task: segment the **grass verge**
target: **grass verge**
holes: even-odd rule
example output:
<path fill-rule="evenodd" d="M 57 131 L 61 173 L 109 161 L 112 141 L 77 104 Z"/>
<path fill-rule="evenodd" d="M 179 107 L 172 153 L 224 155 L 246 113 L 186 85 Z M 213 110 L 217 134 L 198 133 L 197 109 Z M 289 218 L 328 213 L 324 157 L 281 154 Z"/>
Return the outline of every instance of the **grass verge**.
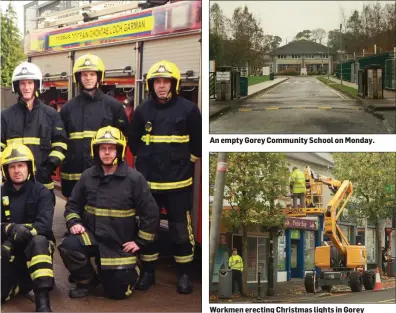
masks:
<path fill-rule="evenodd" d="M 249 86 L 260 83 L 264 82 L 269 80 L 269 76 L 249 76 L 248 79 L 248 86 Z"/>
<path fill-rule="evenodd" d="M 350 98 L 355 99 L 360 99 L 358 96 L 358 90 L 354 88 L 336 83 L 331 80 L 329 80 L 324 76 L 320 76 L 316 78 L 331 88 L 335 89 L 335 90 L 339 91 L 343 94 Z"/>

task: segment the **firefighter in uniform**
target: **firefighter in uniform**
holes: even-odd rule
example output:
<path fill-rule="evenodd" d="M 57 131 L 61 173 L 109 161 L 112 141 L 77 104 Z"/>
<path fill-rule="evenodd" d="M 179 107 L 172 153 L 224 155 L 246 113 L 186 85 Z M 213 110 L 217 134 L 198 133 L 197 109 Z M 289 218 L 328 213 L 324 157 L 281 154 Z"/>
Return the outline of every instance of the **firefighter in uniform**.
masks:
<path fill-rule="evenodd" d="M 73 69 L 73 81 L 79 86 L 80 94 L 69 101 L 62 108 L 60 114 L 69 138 L 68 145 L 68 151 L 65 159 L 61 167 L 61 178 L 62 194 L 66 197 L 70 196 L 74 186 L 80 177 L 82 172 L 95 164 L 90 156 L 90 147 L 91 139 L 99 128 L 106 126 L 113 126 L 119 128 L 125 134 L 127 129 L 128 121 L 122 104 L 116 99 L 103 93 L 100 86 L 104 79 L 105 70 L 103 62 L 98 56 L 87 54 L 78 58 L 75 62 Z"/>
<path fill-rule="evenodd" d="M 33 289 L 35 294 L 36 312 L 50 312 L 49 291 L 53 288 L 54 282 L 52 259 L 55 246 L 55 241 L 52 229 L 54 206 L 51 192 L 35 179 L 35 166 L 33 154 L 27 146 L 18 143 L 14 143 L 7 146 L 3 152 L 1 162 L 2 174 L 6 181 L 1 188 L 1 240 L 2 244 L 1 251 L 1 301 L 6 301 L 19 292 L 26 294 Z"/>
<path fill-rule="evenodd" d="M 159 227 L 159 211 L 156 203 L 150 192 L 147 182 L 139 172 L 131 168 L 124 162 L 126 146 L 126 140 L 120 129 L 108 126 L 98 130 L 91 143 L 91 155 L 97 164 L 84 172 L 74 188 L 68 200 L 64 214 L 70 234 L 63 239 L 58 248 L 62 259 L 70 274 L 70 280 L 76 283 L 76 288 L 70 290 L 69 297 L 74 298 L 87 297 L 90 286 L 95 285 L 100 281 L 103 285 L 106 296 L 113 299 L 122 299 L 130 295 L 140 275 L 140 271 L 137 265 L 136 252 L 153 239 Z M 90 262 L 91 257 L 96 259 L 99 277 Z M 139 216 L 138 224 L 135 215 Z"/>
<path fill-rule="evenodd" d="M 190 279 L 191 264 L 193 260 L 195 240 L 192 231 L 190 214 L 193 204 L 193 195 L 192 191 L 194 163 L 201 156 L 202 142 L 202 118 L 198 106 L 190 101 L 178 96 L 180 81 L 180 72 L 177 66 L 169 61 L 164 60 L 155 64 L 149 69 L 146 79 L 146 90 L 150 92 L 151 98 L 136 108 L 130 125 L 129 144 L 132 152 L 136 159 L 136 169 L 142 173 L 148 182 L 152 193 L 159 207 L 166 209 L 170 234 L 172 243 L 171 252 L 174 257 L 178 274 L 177 289 L 179 293 L 187 294 L 192 292 L 192 285 Z M 143 273 L 135 289 L 146 290 L 155 283 L 155 271 L 159 248 L 157 237 L 154 243 L 142 249 L 141 258 L 143 265 Z"/>
<path fill-rule="evenodd" d="M 54 184 L 51 177 L 53 173 L 65 157 L 67 146 L 66 131 L 57 111 L 41 102 L 38 98 L 39 93 L 42 87 L 42 75 L 40 70 L 35 64 L 27 62 L 23 62 L 15 68 L 12 77 L 12 90 L 19 95 L 18 102 L 10 107 L 5 109 L 1 113 L 1 151 L 8 145 L 16 142 L 24 144 L 29 147 L 33 154 L 36 164 L 37 171 L 35 176 L 37 180 L 50 190 L 52 191 L 53 200 L 55 204 L 55 196 L 53 192 Z"/>

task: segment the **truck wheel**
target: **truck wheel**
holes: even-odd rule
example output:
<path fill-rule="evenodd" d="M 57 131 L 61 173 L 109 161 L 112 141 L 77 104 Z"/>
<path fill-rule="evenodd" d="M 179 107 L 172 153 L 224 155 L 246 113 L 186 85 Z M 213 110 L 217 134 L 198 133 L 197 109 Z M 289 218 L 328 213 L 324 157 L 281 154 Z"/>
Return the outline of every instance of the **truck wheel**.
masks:
<path fill-rule="evenodd" d="M 365 271 L 363 275 L 363 283 L 365 290 L 373 290 L 375 286 L 376 274 L 375 272 L 371 271 Z"/>
<path fill-rule="evenodd" d="M 308 273 L 305 275 L 304 282 L 306 292 L 316 294 L 319 288 L 319 281 L 316 276 L 312 273 Z"/>
<path fill-rule="evenodd" d="M 360 272 L 356 272 L 354 271 L 350 273 L 349 280 L 349 284 L 352 292 L 360 292 L 362 291 L 363 283 L 362 276 Z"/>
<path fill-rule="evenodd" d="M 321 286 L 321 289 L 326 292 L 330 292 L 332 288 L 332 286 L 330 285 L 325 285 Z"/>

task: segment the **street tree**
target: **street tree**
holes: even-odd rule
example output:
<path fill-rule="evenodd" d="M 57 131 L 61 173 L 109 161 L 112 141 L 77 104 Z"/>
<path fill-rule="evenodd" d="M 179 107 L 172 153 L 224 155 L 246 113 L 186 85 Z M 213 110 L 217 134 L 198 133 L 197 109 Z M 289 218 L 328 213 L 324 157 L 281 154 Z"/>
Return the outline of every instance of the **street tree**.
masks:
<path fill-rule="evenodd" d="M 222 64 L 220 63 L 225 60 L 225 56 L 226 46 L 228 45 L 226 28 L 228 23 L 228 19 L 224 15 L 220 7 L 216 2 L 210 7 L 210 17 L 209 50 L 209 55 L 211 60 L 216 60 L 216 63 Z"/>
<path fill-rule="evenodd" d="M 304 30 L 299 32 L 298 32 L 296 36 L 295 35 L 295 40 L 311 40 L 311 36 L 312 36 L 311 30 Z"/>
<path fill-rule="evenodd" d="M 334 172 L 336 177 L 340 179 L 346 179 L 352 181 L 354 187 L 352 204 L 354 209 L 354 215 L 360 218 L 365 218 L 376 227 L 377 265 L 379 269 L 382 269 L 381 262 L 381 226 L 384 219 L 392 218 L 393 208 L 396 202 L 395 191 L 396 153 L 334 153 L 333 157 L 335 162 Z"/>
<path fill-rule="evenodd" d="M 285 216 L 279 212 L 279 206 L 276 201 L 278 197 L 287 193 L 289 173 L 285 161 L 285 156 L 281 153 L 229 153 L 228 158 L 228 169 L 225 186 L 225 197 L 232 209 L 224 212 L 223 213 L 223 222 L 228 228 L 242 233 L 242 258 L 244 262 L 244 268 L 247 269 L 247 262 L 248 256 L 247 251 L 248 231 L 269 231 L 272 238 L 274 232 L 285 227 Z M 213 188 L 216 172 L 216 166 L 217 154 L 210 154 L 210 171 L 211 193 L 213 196 Z M 247 287 L 247 271 L 243 271 L 243 289 L 242 293 L 246 295 Z"/>
<path fill-rule="evenodd" d="M 312 35 L 312 40 L 320 44 L 322 44 L 322 42 L 326 35 L 326 31 L 324 29 L 318 28 L 316 29 L 314 29 L 311 31 Z"/>
<path fill-rule="evenodd" d="M 18 29 L 17 24 L 17 16 L 15 11 L 10 1 L 8 5 L 7 9 L 5 13 L 1 12 L 1 31 L 2 35 L 1 50 L 1 86 L 7 87 L 11 86 L 12 75 L 13 71 L 18 64 L 25 59 L 25 55 L 21 46 L 21 35 Z"/>

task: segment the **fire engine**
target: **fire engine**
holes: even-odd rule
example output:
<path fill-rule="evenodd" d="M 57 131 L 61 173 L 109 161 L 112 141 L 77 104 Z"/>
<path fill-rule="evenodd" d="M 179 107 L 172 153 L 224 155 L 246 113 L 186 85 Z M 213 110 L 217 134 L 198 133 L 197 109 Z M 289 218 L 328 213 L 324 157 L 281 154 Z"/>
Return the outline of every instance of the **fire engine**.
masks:
<path fill-rule="evenodd" d="M 180 95 L 196 103 L 201 110 L 201 0 L 195 1 L 173 1 L 153 7 L 146 8 L 152 1 L 119 1 L 95 2 L 79 7 L 54 13 L 38 19 L 38 29 L 32 30 L 25 38 L 25 51 L 29 61 L 38 65 L 43 73 L 43 92 L 40 97 L 43 102 L 60 110 L 61 105 L 75 96 L 78 91 L 72 80 L 72 70 L 75 60 L 82 55 L 92 53 L 102 58 L 106 69 L 102 90 L 122 102 L 130 120 L 136 106 L 144 101 L 148 96 L 145 92 L 145 76 L 150 66 L 161 59 L 165 59 L 177 64 L 182 74 Z M 202 204 L 201 199 L 201 162 L 196 162 L 194 185 L 193 227 L 196 240 L 200 246 L 202 238 L 201 229 L 202 222 L 201 217 Z M 133 167 L 133 158 L 128 147 L 127 158 L 129 165 Z M 60 182 L 59 170 L 54 178 L 55 182 Z"/>

